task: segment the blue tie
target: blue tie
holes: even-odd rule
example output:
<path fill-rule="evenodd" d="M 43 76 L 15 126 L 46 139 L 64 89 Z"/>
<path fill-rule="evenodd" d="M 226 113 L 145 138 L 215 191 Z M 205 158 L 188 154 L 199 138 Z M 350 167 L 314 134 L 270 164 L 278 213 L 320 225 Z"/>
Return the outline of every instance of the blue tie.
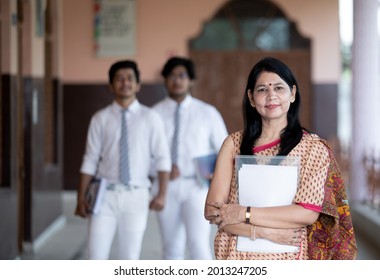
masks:
<path fill-rule="evenodd" d="M 180 125 L 180 104 L 177 104 L 176 111 L 175 109 L 174 124 L 174 132 L 172 144 L 171 154 L 172 162 L 173 164 L 177 164 L 178 160 L 178 142 Z"/>
<path fill-rule="evenodd" d="M 120 182 L 126 185 L 128 185 L 130 180 L 129 167 L 128 145 L 128 137 L 127 122 L 126 115 L 127 109 L 124 109 L 120 112 L 122 113 L 121 126 L 120 147 L 120 155 L 119 172 Z"/>

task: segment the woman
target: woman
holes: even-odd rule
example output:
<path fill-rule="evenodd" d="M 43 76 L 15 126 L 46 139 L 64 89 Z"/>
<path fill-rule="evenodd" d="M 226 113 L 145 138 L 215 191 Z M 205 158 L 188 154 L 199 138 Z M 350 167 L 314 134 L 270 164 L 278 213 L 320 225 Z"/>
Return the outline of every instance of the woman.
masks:
<path fill-rule="evenodd" d="M 324 186 L 330 161 L 329 152 L 322 140 L 316 135 L 310 133 L 301 127 L 299 119 L 300 99 L 300 94 L 297 82 L 290 69 L 282 62 L 274 58 L 268 57 L 258 62 L 251 71 L 248 80 L 243 101 L 244 117 L 244 131 L 235 132 L 226 138 L 219 153 L 213 179 L 207 196 L 205 208 L 205 217 L 212 224 L 217 224 L 219 229 L 215 238 L 215 258 L 220 259 L 308 259 L 307 226 L 312 224 L 318 219 L 324 198 Z M 292 204 L 287 206 L 267 207 L 249 207 L 238 204 L 238 195 L 236 179 L 234 172 L 234 159 L 237 154 L 273 156 L 277 155 L 299 157 L 301 162 L 299 184 Z M 298 252 L 272 253 L 236 251 L 237 236 L 244 236 L 253 239 L 263 238 L 281 244 L 300 246 Z"/>

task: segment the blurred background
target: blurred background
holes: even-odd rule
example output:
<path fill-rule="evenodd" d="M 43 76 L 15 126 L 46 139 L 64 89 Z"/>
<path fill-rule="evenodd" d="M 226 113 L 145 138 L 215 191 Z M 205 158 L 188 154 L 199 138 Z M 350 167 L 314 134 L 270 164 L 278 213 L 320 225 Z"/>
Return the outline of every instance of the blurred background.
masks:
<path fill-rule="evenodd" d="M 380 167 L 380 137 L 379 12 L 379 0 L 206 0 L 0 0 L 0 259 L 16 259 L 37 256 L 57 234 L 61 241 L 72 236 L 61 232 L 73 223 L 83 225 L 72 237 L 85 237 L 85 221 L 78 221 L 72 217 L 88 123 L 93 113 L 110 102 L 113 96 L 108 92 L 108 69 L 113 62 L 122 59 L 135 59 L 141 71 L 142 87 L 137 97 L 141 103 L 151 106 L 166 95 L 159 72 L 167 59 L 174 55 L 190 57 L 196 63 L 197 79 L 191 94 L 216 106 L 223 116 L 229 132 L 243 129 L 241 106 L 246 80 L 253 65 L 264 56 L 273 56 L 287 63 L 296 75 L 301 90 L 302 106 L 301 118 L 303 126 L 327 139 L 333 147 L 346 181 L 355 228 L 363 248 L 360 259 L 380 259 Z M 75 244 L 68 239 L 59 246 L 76 246 L 76 259 L 83 244 Z M 159 234 L 155 228 L 147 228 L 155 237 Z M 60 258 L 56 255 L 43 255 L 47 258 Z M 144 258 L 156 258 L 147 254 Z"/>

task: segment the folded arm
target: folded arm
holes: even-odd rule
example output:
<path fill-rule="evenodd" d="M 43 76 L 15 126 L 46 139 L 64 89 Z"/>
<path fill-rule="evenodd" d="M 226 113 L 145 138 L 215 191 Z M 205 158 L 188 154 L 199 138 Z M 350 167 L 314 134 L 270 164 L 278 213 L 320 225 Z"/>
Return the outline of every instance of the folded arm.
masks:
<path fill-rule="evenodd" d="M 245 223 L 245 213 L 247 208 L 238 204 L 227 204 L 230 191 L 230 185 L 234 169 L 233 161 L 235 156 L 234 149 L 234 144 L 232 139 L 229 135 L 224 142 L 219 153 L 215 169 L 214 174 L 206 200 L 204 215 L 206 220 L 229 233 L 249 237 L 252 232 L 252 225 L 256 226 L 256 238 L 264 238 L 278 243 L 287 244 L 293 240 L 294 232 L 301 228 L 311 224 L 318 218 L 319 213 L 305 208 L 299 205 L 294 205 L 274 207 L 267 207 L 261 208 L 251 207 L 251 217 L 248 224 Z"/>

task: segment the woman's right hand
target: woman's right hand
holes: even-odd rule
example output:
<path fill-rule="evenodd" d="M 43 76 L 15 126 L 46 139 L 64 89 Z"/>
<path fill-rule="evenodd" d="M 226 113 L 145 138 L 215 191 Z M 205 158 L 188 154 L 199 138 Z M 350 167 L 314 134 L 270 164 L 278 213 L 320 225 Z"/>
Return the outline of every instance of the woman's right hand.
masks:
<path fill-rule="evenodd" d="M 279 244 L 296 246 L 300 246 L 302 241 L 303 239 L 304 241 L 304 234 L 306 234 L 306 231 L 301 228 L 283 229 L 279 229 L 262 227 L 256 226 L 256 239 L 261 238 L 266 239 Z"/>

